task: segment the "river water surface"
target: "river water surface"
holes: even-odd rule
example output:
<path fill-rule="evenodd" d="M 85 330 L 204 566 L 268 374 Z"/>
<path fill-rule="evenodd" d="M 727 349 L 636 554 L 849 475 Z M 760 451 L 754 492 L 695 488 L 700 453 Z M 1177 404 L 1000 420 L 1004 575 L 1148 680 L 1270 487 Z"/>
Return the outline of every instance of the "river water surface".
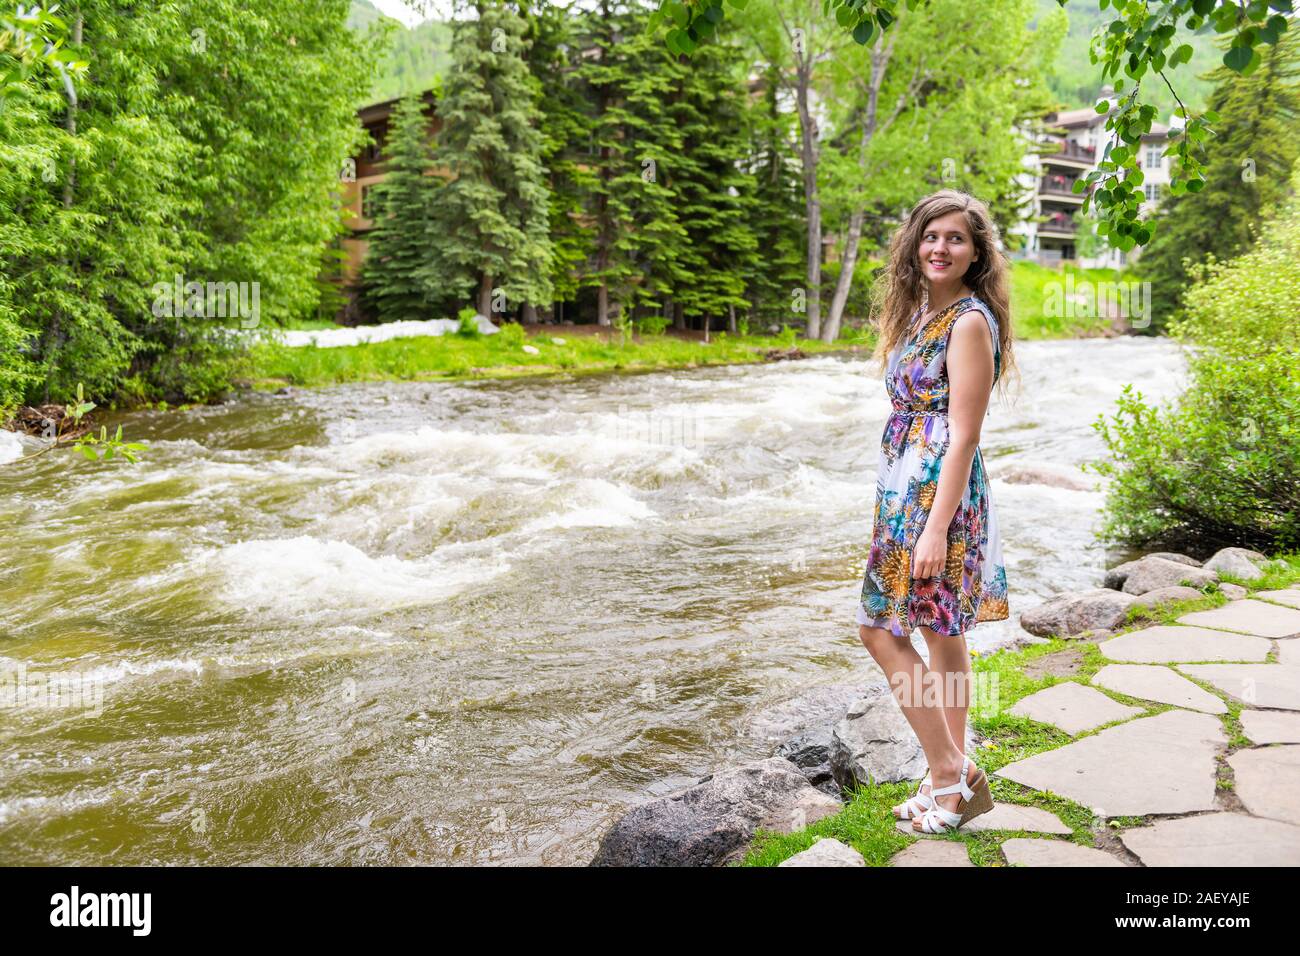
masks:
<path fill-rule="evenodd" d="M 0 671 L 88 681 L 103 694 L 101 706 L 54 707 L 31 696 L 0 708 L 0 864 L 444 864 L 586 863 L 605 829 L 630 806 L 689 784 L 719 767 L 772 755 L 772 746 L 740 732 L 752 716 L 810 685 L 878 679 L 852 619 L 870 535 L 879 440 L 890 407 L 878 370 L 864 358 L 842 355 L 766 365 L 515 381 L 359 385 L 246 398 L 221 407 L 118 415 L 128 438 L 153 443 L 141 464 L 86 462 L 66 452 L 0 471 Z M 1131 381 L 1149 398 L 1169 399 L 1185 385 L 1179 348 L 1163 338 L 1019 342 L 1024 387 L 1010 404 L 995 398 L 981 434 L 1010 587 L 1011 620 L 978 625 L 970 644 L 987 649 L 1018 635 L 1018 614 L 1062 590 L 1095 586 L 1115 556 L 1092 544 L 1102 493 L 1001 480 L 1019 467 L 1073 467 L 1106 451 L 1090 425 Z"/>

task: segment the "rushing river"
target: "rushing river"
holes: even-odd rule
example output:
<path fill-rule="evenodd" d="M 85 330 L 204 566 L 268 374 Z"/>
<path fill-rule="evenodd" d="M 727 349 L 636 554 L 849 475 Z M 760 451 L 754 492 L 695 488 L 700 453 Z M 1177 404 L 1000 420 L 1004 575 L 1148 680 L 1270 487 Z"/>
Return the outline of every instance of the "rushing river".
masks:
<path fill-rule="evenodd" d="M 742 732 L 750 718 L 810 685 L 879 679 L 852 621 L 870 532 L 879 443 L 889 404 L 875 365 L 855 356 L 832 356 L 758 366 L 495 382 L 378 384 L 248 397 L 225 406 L 118 416 L 128 437 L 153 443 L 141 464 L 87 462 L 66 452 L 0 470 L 0 671 L 80 682 L 85 699 L 29 697 L 0 709 L 0 864 L 252 863 L 293 864 L 586 863 L 606 827 L 630 806 L 681 787 L 722 766 L 770 756 L 773 745 Z M 971 631 L 971 645 L 987 649 L 1014 637 L 1019 613 L 1062 590 L 1095 586 L 1116 557 L 1091 544 L 1101 493 L 999 479 L 1020 466 L 1069 467 L 1105 454 L 1091 423 L 1131 381 L 1149 398 L 1170 398 L 1184 386 L 1180 350 L 1163 338 L 1018 343 L 1024 390 L 1010 404 L 994 399 L 981 436 L 1004 546 L 1012 617 Z"/>

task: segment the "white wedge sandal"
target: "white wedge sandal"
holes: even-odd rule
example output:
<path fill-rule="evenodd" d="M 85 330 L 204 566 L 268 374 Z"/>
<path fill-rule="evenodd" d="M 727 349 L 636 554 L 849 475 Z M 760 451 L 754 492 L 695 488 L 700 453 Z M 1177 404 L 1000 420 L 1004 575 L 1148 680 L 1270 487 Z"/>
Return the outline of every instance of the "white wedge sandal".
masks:
<path fill-rule="evenodd" d="M 994 808 L 986 774 L 967 757 L 965 756 L 959 781 L 952 785 L 931 790 L 930 796 L 934 803 L 913 821 L 913 831 L 935 834 L 957 830 L 971 819 Z M 937 797 L 949 793 L 961 793 L 961 798 L 956 811 L 950 811 L 937 802 Z M 975 767 L 968 785 L 967 778 L 971 767 Z"/>
<path fill-rule="evenodd" d="M 927 773 L 918 788 L 918 792 L 901 804 L 892 806 L 895 819 L 904 820 L 918 818 L 933 806 L 934 802 L 931 794 L 921 792 L 920 788 L 929 785 L 933 790 L 933 785 L 930 772 L 927 768 Z"/>

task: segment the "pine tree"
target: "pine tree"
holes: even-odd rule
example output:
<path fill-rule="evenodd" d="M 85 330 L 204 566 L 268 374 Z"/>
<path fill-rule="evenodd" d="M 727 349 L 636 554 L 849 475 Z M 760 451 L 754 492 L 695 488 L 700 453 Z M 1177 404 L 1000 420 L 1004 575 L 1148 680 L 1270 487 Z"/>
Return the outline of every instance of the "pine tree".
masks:
<path fill-rule="evenodd" d="M 674 288 L 687 278 L 679 263 L 687 234 L 678 217 L 675 196 L 658 173 L 683 159 L 683 137 L 669 111 L 669 102 L 679 88 L 684 67 L 665 48 L 655 32 L 646 29 L 650 11 L 613 0 L 602 0 L 601 9 L 587 17 L 589 42 L 598 53 L 576 70 L 577 79 L 586 85 L 595 104 L 590 158 L 595 180 L 591 188 L 590 213 L 596 230 L 595 257 L 582 278 L 582 286 L 597 288 L 597 324 L 609 325 L 614 317 L 635 322 L 641 311 L 661 309 Z"/>
<path fill-rule="evenodd" d="M 386 178 L 373 186 L 374 224 L 361 277 L 363 307 L 368 315 L 382 322 L 430 318 L 439 292 L 433 281 L 436 238 L 431 225 L 433 202 L 441 180 L 428 174 L 434 164 L 423 95 L 415 92 L 401 99 L 394 109 L 386 148 Z"/>
<path fill-rule="evenodd" d="M 1212 254 L 1218 260 L 1233 258 L 1250 248 L 1260 221 L 1288 194 L 1289 174 L 1300 152 L 1300 37 L 1291 29 L 1272 47 L 1263 46 L 1260 67 L 1246 78 L 1222 66 L 1210 75 L 1217 81 L 1208 106 L 1221 117 L 1213 126 L 1217 135 L 1209 141 L 1206 183 L 1201 190 L 1165 196 L 1157 212 L 1155 235 L 1136 263 L 1136 273 L 1152 283 L 1152 332 L 1161 330 L 1181 307 L 1190 279 L 1182 260 L 1199 263 Z"/>
<path fill-rule="evenodd" d="M 477 0 L 478 20 L 456 22 L 452 66 L 446 79 L 441 112 L 444 124 L 433 156 L 454 177 L 436 192 L 431 223 L 438 240 L 438 281 L 453 289 L 477 286 L 476 305 L 482 314 L 490 314 L 497 288 L 512 306 L 524 303 L 548 303 L 554 298 L 551 277 L 552 246 L 549 234 L 549 191 L 541 159 L 543 142 L 540 132 L 539 85 L 524 60 L 525 26 L 519 15 L 498 0 Z"/>
<path fill-rule="evenodd" d="M 540 130 L 543 142 L 541 160 L 548 173 L 549 203 L 549 231 L 553 252 L 551 279 L 557 304 L 576 298 L 582 269 L 594 250 L 594 228 L 583 219 L 583 202 L 593 180 L 583 161 L 591 133 L 589 108 L 580 87 L 569 78 L 577 55 L 573 16 L 566 10 L 542 0 L 524 14 L 528 28 L 526 60 L 531 74 L 539 79 L 541 87 L 539 106 L 541 114 Z M 525 305 L 525 321 L 531 320 L 531 303 Z"/>
<path fill-rule="evenodd" d="M 728 39 L 731 30 L 698 49 L 688 69 L 680 71 L 679 91 L 670 104 L 670 114 L 683 136 L 683 148 L 662 171 L 675 198 L 676 213 L 688 234 L 677 261 L 685 274 L 673 289 L 673 298 L 685 317 L 700 316 L 706 329 L 712 317 L 729 317 L 734 309 L 749 309 L 750 301 L 745 298 L 746 276 L 757 270 L 759 245 L 751 223 L 755 208 L 755 178 L 743 170 L 749 149 L 745 125 L 748 61 L 741 48 Z"/>

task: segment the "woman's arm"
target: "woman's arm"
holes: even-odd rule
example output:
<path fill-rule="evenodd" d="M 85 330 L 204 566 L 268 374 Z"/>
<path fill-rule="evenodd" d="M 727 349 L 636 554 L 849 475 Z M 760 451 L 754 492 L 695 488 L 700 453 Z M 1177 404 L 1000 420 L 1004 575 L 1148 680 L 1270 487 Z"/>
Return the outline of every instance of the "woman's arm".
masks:
<path fill-rule="evenodd" d="M 969 310 L 958 316 L 951 330 L 945 358 L 949 383 L 949 407 L 948 411 L 949 443 L 944 456 L 935 497 L 924 527 L 913 553 L 912 574 L 915 578 L 932 577 L 942 574 L 946 562 L 947 530 L 960 504 L 979 442 L 982 421 L 987 411 L 994 379 L 994 354 L 992 337 L 987 320 L 979 310 Z"/>

